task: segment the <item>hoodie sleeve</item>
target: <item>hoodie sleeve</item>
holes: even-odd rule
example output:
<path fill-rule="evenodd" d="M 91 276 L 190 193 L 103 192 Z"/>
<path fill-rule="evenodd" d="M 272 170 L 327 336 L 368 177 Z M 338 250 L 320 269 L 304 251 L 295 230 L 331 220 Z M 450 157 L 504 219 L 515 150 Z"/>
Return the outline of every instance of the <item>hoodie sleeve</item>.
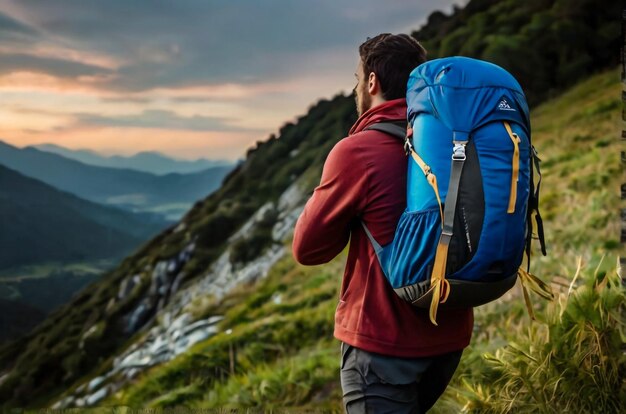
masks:
<path fill-rule="evenodd" d="M 298 262 L 305 265 L 315 265 L 325 263 L 331 260 L 340 253 L 349 241 L 351 228 L 359 214 L 363 211 L 367 201 L 367 173 L 365 163 L 359 159 L 359 150 L 354 144 L 354 139 L 350 137 L 342 140 L 336 144 L 329 154 L 324 165 L 320 184 L 306 204 L 304 209 L 295 226 L 293 245 L 293 255 Z"/>

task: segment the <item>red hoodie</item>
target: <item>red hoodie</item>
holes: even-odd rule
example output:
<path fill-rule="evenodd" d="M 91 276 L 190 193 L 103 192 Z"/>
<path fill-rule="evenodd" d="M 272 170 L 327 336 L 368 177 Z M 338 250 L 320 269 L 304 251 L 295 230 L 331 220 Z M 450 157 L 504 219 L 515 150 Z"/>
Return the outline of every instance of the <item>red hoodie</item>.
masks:
<path fill-rule="evenodd" d="M 336 311 L 334 335 L 337 339 L 367 351 L 399 357 L 413 357 L 432 356 L 462 349 L 469 344 L 473 325 L 473 314 L 471 309 L 450 310 L 440 309 L 437 319 L 439 326 L 434 326 L 429 320 L 427 309 L 417 309 L 397 296 L 385 278 L 373 248 L 359 222 L 363 220 L 377 241 L 384 246 L 392 241 L 396 225 L 406 205 L 406 186 L 407 158 L 400 140 L 382 132 L 372 130 L 362 131 L 369 125 L 383 121 L 406 120 L 406 99 L 396 99 L 372 108 L 363 114 L 352 127 L 348 136 L 337 143 L 328 156 L 323 169 L 321 182 L 306 205 L 294 229 L 293 254 L 297 261 L 306 265 L 316 265 L 328 262 L 339 254 L 351 239 L 338 307 Z"/>

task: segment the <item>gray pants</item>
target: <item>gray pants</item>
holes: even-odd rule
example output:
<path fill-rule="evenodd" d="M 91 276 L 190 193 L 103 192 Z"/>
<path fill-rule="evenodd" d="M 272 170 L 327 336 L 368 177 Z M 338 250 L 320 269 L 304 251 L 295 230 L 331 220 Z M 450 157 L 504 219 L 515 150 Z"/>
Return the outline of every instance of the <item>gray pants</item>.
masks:
<path fill-rule="evenodd" d="M 431 408 L 444 391 L 453 375 L 460 361 L 462 350 L 433 357 L 415 358 L 399 358 L 373 353 L 342 343 L 341 380 L 344 404 L 348 414 L 359 413 L 424 413 Z"/>

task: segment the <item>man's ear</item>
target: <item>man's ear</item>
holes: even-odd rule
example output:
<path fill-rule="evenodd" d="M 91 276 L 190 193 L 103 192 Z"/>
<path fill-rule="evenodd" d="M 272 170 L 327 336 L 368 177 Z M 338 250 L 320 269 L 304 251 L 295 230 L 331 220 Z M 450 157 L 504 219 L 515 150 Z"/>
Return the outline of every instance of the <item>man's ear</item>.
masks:
<path fill-rule="evenodd" d="M 374 72 L 370 72 L 368 80 L 368 91 L 370 95 L 376 95 L 380 93 L 380 83 L 375 73 Z"/>

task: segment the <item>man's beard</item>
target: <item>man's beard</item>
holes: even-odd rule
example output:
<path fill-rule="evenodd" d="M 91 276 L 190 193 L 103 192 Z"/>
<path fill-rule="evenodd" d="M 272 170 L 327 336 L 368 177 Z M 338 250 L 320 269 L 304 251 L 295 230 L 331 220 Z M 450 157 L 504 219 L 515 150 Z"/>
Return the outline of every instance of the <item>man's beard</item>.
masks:
<path fill-rule="evenodd" d="M 360 91 L 360 102 L 359 99 L 359 93 L 358 95 L 355 87 L 354 91 L 357 114 L 360 117 L 364 113 L 371 108 L 372 101 L 371 97 L 365 88 L 365 87 L 361 88 L 364 89 Z"/>

